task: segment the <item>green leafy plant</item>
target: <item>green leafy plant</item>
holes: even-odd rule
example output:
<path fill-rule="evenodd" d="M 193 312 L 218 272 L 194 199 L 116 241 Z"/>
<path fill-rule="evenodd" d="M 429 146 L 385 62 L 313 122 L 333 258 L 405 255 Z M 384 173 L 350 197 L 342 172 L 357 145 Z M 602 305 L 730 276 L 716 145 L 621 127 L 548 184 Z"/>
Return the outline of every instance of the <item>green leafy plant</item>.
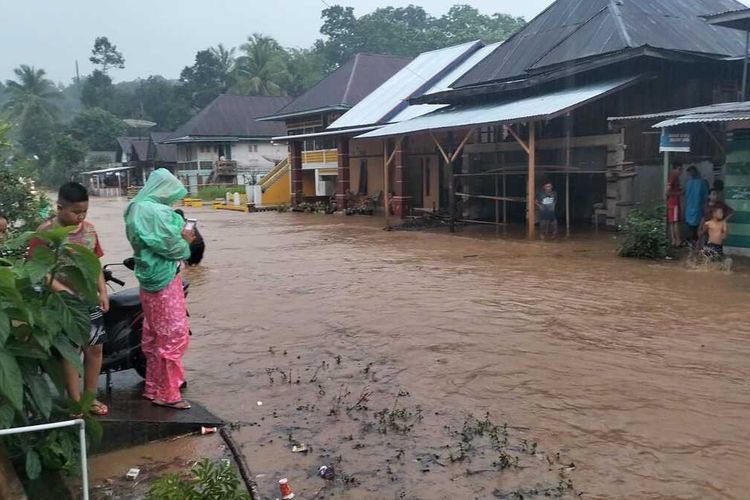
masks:
<path fill-rule="evenodd" d="M 173 474 L 162 477 L 153 483 L 146 500 L 250 500 L 250 495 L 243 489 L 235 471 L 230 462 L 226 459 L 216 464 L 205 458 L 191 469 L 189 478 L 183 478 Z"/>
<path fill-rule="evenodd" d="M 70 419 L 73 414 L 87 415 L 94 396 L 88 393 L 80 402 L 69 401 L 65 407 L 56 402 L 65 394 L 62 360 L 67 360 L 81 372 L 82 366 L 78 348 L 86 343 L 90 332 L 89 303 L 95 303 L 97 295 L 96 282 L 101 268 L 97 257 L 85 247 L 65 242 L 70 229 L 61 228 L 55 230 L 30 234 L 26 238 L 36 238 L 44 242 L 28 261 L 0 259 L 0 428 L 17 427 Z M 7 437 L 3 442 L 12 461 L 32 480 L 38 477 L 43 469 L 75 472 L 78 452 L 76 430 L 71 428 L 44 433 L 31 433 Z M 63 292 L 53 292 L 46 283 L 63 272 L 67 279 L 80 294 L 81 299 Z M 88 418 L 87 427 L 97 441 L 101 436 L 101 428 L 97 422 Z"/>
<path fill-rule="evenodd" d="M 205 201 L 211 201 L 218 198 L 225 199 L 226 194 L 228 193 L 232 194 L 236 192 L 241 194 L 245 194 L 245 186 L 237 185 L 232 186 L 206 186 L 199 189 L 198 194 L 198 198 Z"/>
<path fill-rule="evenodd" d="M 668 245 L 666 225 L 666 214 L 664 206 L 653 210 L 647 210 L 635 209 L 631 211 L 625 225 L 621 228 L 621 235 L 619 241 L 618 256 L 645 259 L 662 259 L 666 257 Z"/>

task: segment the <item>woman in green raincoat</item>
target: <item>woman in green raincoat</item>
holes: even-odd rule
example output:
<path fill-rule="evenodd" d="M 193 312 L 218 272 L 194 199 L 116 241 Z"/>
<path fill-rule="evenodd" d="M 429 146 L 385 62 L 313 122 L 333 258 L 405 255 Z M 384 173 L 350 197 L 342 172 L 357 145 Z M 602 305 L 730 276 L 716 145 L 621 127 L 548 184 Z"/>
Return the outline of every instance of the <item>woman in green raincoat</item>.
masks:
<path fill-rule="evenodd" d="M 180 388 L 185 381 L 181 359 L 188 346 L 189 328 L 181 277 L 179 275 L 179 263 L 190 257 L 190 244 L 195 237 L 194 232 L 185 230 L 183 218 L 172 210 L 172 204 L 186 196 L 187 192 L 183 184 L 166 169 L 159 169 L 152 173 L 144 187 L 128 206 L 125 212 L 126 234 L 134 252 L 136 277 L 141 285 L 140 293 L 144 314 L 142 338 L 142 349 L 147 362 L 146 380 L 143 397 L 158 405 L 178 409 L 190 409 L 190 403 L 181 397 Z"/>

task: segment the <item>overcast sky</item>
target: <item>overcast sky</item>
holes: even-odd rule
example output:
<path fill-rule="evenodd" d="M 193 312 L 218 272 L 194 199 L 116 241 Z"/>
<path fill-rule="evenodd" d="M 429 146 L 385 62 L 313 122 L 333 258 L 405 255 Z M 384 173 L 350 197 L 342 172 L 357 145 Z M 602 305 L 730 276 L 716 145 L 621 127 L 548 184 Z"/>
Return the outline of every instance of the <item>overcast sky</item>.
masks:
<path fill-rule="evenodd" d="M 168 78 L 177 78 L 182 68 L 193 63 L 196 51 L 221 43 L 227 46 L 239 46 L 252 32 L 260 32 L 274 36 L 283 46 L 308 48 L 319 35 L 321 10 L 326 6 L 322 0 L 0 0 L 0 81 L 13 78 L 13 68 L 25 64 L 43 68 L 53 81 L 68 83 L 75 75 L 75 63 L 77 59 L 82 75 L 92 70 L 88 60 L 94 39 L 104 34 L 122 51 L 126 61 L 126 69 L 111 72 L 115 80 L 129 80 L 158 73 Z M 446 12 L 452 4 L 469 3 L 487 14 L 502 12 L 531 19 L 553 1 L 549 0 L 351 0 L 344 1 L 325 0 L 329 4 L 353 5 L 357 17 L 384 5 L 403 6 L 411 3 L 424 6 L 430 14 L 438 16 Z"/>

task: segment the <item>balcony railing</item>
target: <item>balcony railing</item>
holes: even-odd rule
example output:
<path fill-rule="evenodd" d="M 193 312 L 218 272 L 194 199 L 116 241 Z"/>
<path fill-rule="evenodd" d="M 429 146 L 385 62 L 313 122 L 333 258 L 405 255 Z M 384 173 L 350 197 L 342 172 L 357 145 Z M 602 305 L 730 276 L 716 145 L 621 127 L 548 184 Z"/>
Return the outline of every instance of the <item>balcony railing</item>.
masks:
<path fill-rule="evenodd" d="M 302 164 L 311 163 L 329 163 L 336 164 L 338 161 L 338 153 L 337 149 L 329 149 L 325 150 L 307 151 L 302 153 Z"/>
<path fill-rule="evenodd" d="M 237 175 L 237 162 L 232 160 L 220 160 L 215 163 L 215 172 L 217 176 L 233 176 Z"/>
<path fill-rule="evenodd" d="M 214 166 L 214 161 L 202 161 L 192 160 L 190 161 L 178 161 L 178 171 L 182 171 L 197 170 L 209 172 L 213 170 Z"/>

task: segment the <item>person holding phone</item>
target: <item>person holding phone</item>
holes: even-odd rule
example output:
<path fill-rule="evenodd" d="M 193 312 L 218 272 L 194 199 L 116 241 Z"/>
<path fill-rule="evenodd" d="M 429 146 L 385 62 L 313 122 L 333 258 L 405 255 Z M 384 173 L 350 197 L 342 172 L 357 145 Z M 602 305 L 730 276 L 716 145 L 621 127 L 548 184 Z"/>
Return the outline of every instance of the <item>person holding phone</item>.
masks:
<path fill-rule="evenodd" d="M 171 208 L 173 204 L 187 195 L 187 190 L 180 181 L 165 169 L 158 169 L 151 174 L 143 188 L 128 206 L 124 214 L 127 237 L 133 249 L 135 264 L 135 275 L 141 287 L 140 293 L 144 314 L 142 341 L 142 350 L 148 363 L 143 397 L 156 405 L 185 411 L 191 407 L 189 401 L 182 399 L 180 388 L 185 381 L 182 358 L 189 344 L 189 328 L 181 277 L 179 273 L 179 263 L 191 257 L 190 245 L 195 239 L 195 232 L 186 225 L 182 217 Z"/>

